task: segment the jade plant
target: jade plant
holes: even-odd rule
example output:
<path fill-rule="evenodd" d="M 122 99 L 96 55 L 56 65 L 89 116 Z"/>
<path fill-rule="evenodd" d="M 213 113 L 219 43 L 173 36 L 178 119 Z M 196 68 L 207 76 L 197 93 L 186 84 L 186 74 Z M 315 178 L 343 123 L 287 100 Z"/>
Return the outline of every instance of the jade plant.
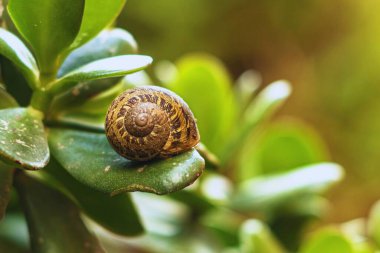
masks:
<path fill-rule="evenodd" d="M 5 26 L 14 29 L 14 33 L 0 27 L 0 46 L 2 77 L 3 83 L 0 88 L 0 146 L 1 196 L 0 215 L 3 216 L 10 196 L 11 186 L 15 186 L 28 223 L 33 252 L 103 252 L 97 241 L 86 228 L 79 215 L 78 206 L 90 218 L 110 231 L 122 235 L 135 235 L 141 233 L 143 229 L 129 195 L 123 193 L 137 190 L 165 194 L 178 190 L 192 183 L 201 173 L 204 167 L 204 160 L 194 149 L 169 159 L 146 163 L 134 163 L 119 156 L 109 145 L 104 132 L 104 114 L 113 98 L 126 88 L 120 81 L 123 76 L 143 69 L 151 64 L 152 60 L 149 56 L 136 55 L 136 44 L 132 36 L 124 30 L 108 28 L 124 5 L 124 0 L 101 3 L 97 1 L 68 1 L 64 0 L 46 1 L 12 0 L 7 3 L 5 17 Z"/>
<path fill-rule="evenodd" d="M 157 63 L 149 75 L 142 70 L 153 62 L 149 56 L 137 55 L 137 42 L 126 30 L 110 27 L 125 4 L 125 0 L 106 1 L 86 0 L 9 0 L 4 3 L 3 26 L 0 30 L 0 54 L 1 74 L 0 95 L 0 220 L 0 252 L 166 252 L 243 252 L 274 253 L 293 252 L 312 253 L 339 243 L 351 247 L 352 242 L 335 230 L 329 230 L 321 237 L 313 237 L 305 245 L 301 244 L 305 227 L 312 220 L 321 217 L 329 206 L 328 201 L 321 194 L 343 178 L 343 170 L 339 165 L 329 162 L 328 152 L 318 134 L 304 122 L 290 118 L 269 120 L 291 94 L 291 85 L 285 81 L 275 81 L 262 89 L 259 75 L 250 69 L 233 82 L 221 61 L 209 55 L 195 54 L 185 56 L 175 63 L 163 62 Z M 194 149 L 167 159 L 160 159 L 148 162 L 133 162 L 119 156 L 110 146 L 104 132 L 105 115 L 111 101 L 126 89 L 142 85 L 153 85 L 152 78 L 159 84 L 179 94 L 189 105 L 197 119 L 202 143 Z M 373 213 L 373 219 L 377 223 L 378 215 Z"/>

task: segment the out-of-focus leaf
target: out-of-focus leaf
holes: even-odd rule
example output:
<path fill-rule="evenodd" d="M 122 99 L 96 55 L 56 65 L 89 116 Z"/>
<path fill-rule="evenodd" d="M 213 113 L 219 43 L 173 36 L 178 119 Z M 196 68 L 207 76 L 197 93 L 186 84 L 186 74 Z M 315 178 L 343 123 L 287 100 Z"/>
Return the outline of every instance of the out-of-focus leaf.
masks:
<path fill-rule="evenodd" d="M 373 238 L 377 245 L 380 246 L 380 201 L 379 201 L 375 203 L 375 204 L 372 208 L 369 216 L 368 227 L 368 232 L 371 237 L 372 238 Z"/>
<path fill-rule="evenodd" d="M 85 1 L 81 0 L 30 0 L 26 1 L 20 0 L 9 0 L 8 10 L 11 17 L 18 30 L 30 44 L 37 59 L 40 69 L 42 73 L 56 73 L 59 64 L 63 59 L 61 53 L 71 45 L 77 35 L 80 28 Z"/>
<path fill-rule="evenodd" d="M 21 108 L 12 108 L 10 109 L 6 109 L 0 110 L 0 159 L 9 164 L 22 168 L 34 170 L 43 168 L 48 163 L 50 154 L 47 142 L 41 117 L 38 112 L 31 109 Z"/>
<path fill-rule="evenodd" d="M 376 248 L 374 244 L 376 244 L 370 234 L 368 237 L 368 226 L 366 218 L 359 218 L 357 219 L 351 220 L 340 225 L 340 229 L 343 233 L 350 241 L 353 248 L 353 252 L 358 253 L 376 253 L 375 248 Z"/>
<path fill-rule="evenodd" d="M 74 252 L 93 253 L 97 253 L 104 252 L 96 238 L 91 235 L 80 218 L 80 214 L 75 205 L 67 199 L 64 195 L 57 191 L 52 189 L 33 179 L 26 176 L 22 173 L 15 174 L 15 185 L 19 193 L 20 197 L 25 213 L 31 238 L 31 247 L 33 252 L 46 253 Z"/>
<path fill-rule="evenodd" d="M 0 223 L 0 240 L 2 239 L 8 242 L 13 245 L 17 245 L 20 249 L 24 249 L 24 253 L 29 247 L 29 237 L 28 230 L 24 215 L 20 211 L 15 213 L 8 213 Z M 8 251 L 0 251 L 1 252 L 8 253 Z"/>
<path fill-rule="evenodd" d="M 12 186 L 13 174 L 13 169 L 10 168 L 1 162 L 0 163 L 0 222 L 4 216 L 10 197 L 10 191 Z"/>
<path fill-rule="evenodd" d="M 105 228 L 114 233 L 126 236 L 136 235 L 142 233 L 143 229 L 140 220 L 132 202 L 128 194 L 122 194 L 112 197 L 106 194 L 87 187 L 76 180 L 69 174 L 53 159 L 44 170 L 57 181 L 61 183 L 81 209 L 91 218 Z"/>
<path fill-rule="evenodd" d="M 138 55 L 126 55 L 124 56 L 118 56 L 106 58 L 92 62 L 70 72 L 53 83 L 51 84 L 50 89 L 51 93 L 58 94 L 64 92 L 75 86 L 79 82 L 81 82 L 106 78 L 123 76 L 143 69 L 152 63 L 152 58 L 148 56 Z"/>
<path fill-rule="evenodd" d="M 71 46 L 71 48 L 76 48 L 89 40 L 94 37 L 102 30 L 113 22 L 120 12 L 125 4 L 126 0 L 101 1 L 95 0 L 86 0 L 81 24 L 80 29 L 77 36 Z"/>
<path fill-rule="evenodd" d="M 285 81 L 276 81 L 268 86 L 258 94 L 258 96 L 249 104 L 242 117 L 242 121 L 239 125 L 235 125 L 234 131 L 230 140 L 224 148 L 223 154 L 220 156 L 222 164 L 224 164 L 229 161 L 232 157 L 236 156 L 237 152 L 241 148 L 245 141 L 249 140 L 249 136 L 252 132 L 254 128 L 258 126 L 259 123 L 265 120 L 275 112 L 277 108 L 281 105 L 290 94 L 291 92 L 291 88 L 289 83 Z"/>
<path fill-rule="evenodd" d="M 241 74 L 238 78 L 234 87 L 234 92 L 236 97 L 236 101 L 239 101 L 238 106 L 240 107 L 240 111 L 243 112 L 246 107 L 251 99 L 252 99 L 253 94 L 256 92 L 259 87 L 261 83 L 261 78 L 260 74 L 256 71 L 252 70 L 248 70 Z"/>
<path fill-rule="evenodd" d="M 290 201 L 300 197 L 306 194 L 319 193 L 325 190 L 342 179 L 343 177 L 343 170 L 339 165 L 332 163 L 320 163 L 299 168 L 287 173 L 282 173 L 278 175 L 257 177 L 254 179 L 248 180 L 240 184 L 238 189 L 231 200 L 231 205 L 235 208 L 239 210 L 253 211 L 270 209 L 281 206 Z"/>
<path fill-rule="evenodd" d="M 33 56 L 25 45 L 21 41 L 21 40 L 11 33 L 0 27 L 0 54 L 10 60 L 18 69 L 23 75 L 28 82 L 31 87 L 34 88 L 38 87 L 39 83 L 39 71 L 35 60 Z"/>
<path fill-rule="evenodd" d="M 229 201 L 233 188 L 232 182 L 226 177 L 222 175 L 214 173 L 207 173 L 202 179 L 200 183 L 200 191 L 202 195 L 212 203 L 220 205 L 225 205 Z"/>
<path fill-rule="evenodd" d="M 117 28 L 113 29 L 105 30 L 98 35 L 93 39 L 87 43 L 73 51 L 65 60 L 60 68 L 58 73 L 58 77 L 61 77 L 74 70 L 84 65 L 97 60 L 107 58 L 114 56 L 128 54 L 133 54 L 137 53 L 137 44 L 132 35 L 128 31 L 121 29 Z"/>
<path fill-rule="evenodd" d="M 239 244 L 239 240 L 238 236 L 240 227 L 245 218 L 237 213 L 227 209 L 219 208 L 211 210 L 200 218 L 200 223 L 215 234 L 219 238 L 221 243 L 223 244 L 223 248 L 230 246 L 234 246 Z"/>
<path fill-rule="evenodd" d="M 1 75 L 4 83 L 6 87 L 7 92 L 16 99 L 20 106 L 28 106 L 31 100 L 33 90 L 29 86 L 26 79 L 24 77 L 12 62 L 8 59 L 2 56 L 0 58 Z"/>
<path fill-rule="evenodd" d="M 0 87 L 0 109 L 12 107 L 16 107 L 18 106 L 16 101 L 11 95 L 6 92 L 6 90 Z"/>
<path fill-rule="evenodd" d="M 258 220 L 251 219 L 244 222 L 241 227 L 240 234 L 240 247 L 242 253 L 253 253 L 251 252 L 260 253 L 285 253 L 280 244 L 276 240 L 269 229 L 265 224 Z"/>
<path fill-rule="evenodd" d="M 327 149 L 319 135 L 311 128 L 302 122 L 298 120 L 286 118 L 269 125 L 260 136 L 253 135 L 250 139 L 252 141 L 247 141 L 245 146 L 242 150 L 239 162 L 239 174 L 241 181 L 250 178 L 258 174 L 267 174 L 285 171 L 305 165 L 328 160 Z"/>
<path fill-rule="evenodd" d="M 209 201 L 207 199 L 197 192 L 189 190 L 182 190 L 184 191 L 180 191 L 170 194 L 169 196 L 177 201 L 187 205 L 189 207 L 191 207 L 191 213 L 192 211 L 193 216 L 198 216 L 203 214 L 215 207 L 215 205 Z"/>
<path fill-rule="evenodd" d="M 231 81 L 226 70 L 220 61 L 208 55 L 191 55 L 180 59 L 177 63 L 178 72 L 174 82 L 167 85 L 168 87 L 179 95 L 186 101 L 197 119 L 197 123 L 203 143 L 213 152 L 219 155 L 222 148 L 226 142 L 227 136 L 229 136 L 231 128 L 236 126 L 235 117 L 236 119 L 236 106 L 233 94 Z"/>
<path fill-rule="evenodd" d="M 138 192 L 132 193 L 131 194 L 133 201 L 136 205 L 137 209 L 145 228 L 148 233 L 168 237 L 173 237 L 181 233 L 189 218 L 191 214 L 188 206 L 173 200 L 165 196 L 158 196 L 150 194 Z"/>
<path fill-rule="evenodd" d="M 49 136 L 49 142 L 52 152 L 61 165 L 77 180 L 90 187 L 112 195 L 124 192 L 135 191 L 141 191 L 150 192 L 158 194 L 165 194 L 179 190 L 193 183 L 202 173 L 204 166 L 204 160 L 194 149 L 176 156 L 167 159 L 141 163 L 128 160 L 118 155 L 111 147 L 106 138 L 105 134 L 91 133 L 80 131 L 61 129 L 50 129 Z"/>
<path fill-rule="evenodd" d="M 335 253 L 339 252 L 350 253 L 354 253 L 352 246 L 348 239 L 340 232 L 334 229 L 325 229 L 320 231 L 314 235 L 308 240 L 306 242 L 301 248 L 300 253 Z"/>

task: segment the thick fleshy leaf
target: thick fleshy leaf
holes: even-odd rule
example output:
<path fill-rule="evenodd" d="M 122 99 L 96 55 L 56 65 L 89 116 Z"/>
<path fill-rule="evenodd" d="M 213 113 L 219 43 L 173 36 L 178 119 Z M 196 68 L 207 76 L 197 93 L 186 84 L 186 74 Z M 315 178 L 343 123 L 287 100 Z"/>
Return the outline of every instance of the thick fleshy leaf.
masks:
<path fill-rule="evenodd" d="M 218 155 L 226 142 L 228 136 L 230 136 L 231 129 L 236 126 L 235 118 L 236 108 L 232 88 L 232 83 L 227 71 L 221 62 L 217 59 L 208 55 L 190 55 L 179 60 L 177 64 L 177 74 L 173 83 L 167 84 L 168 88 L 175 92 L 183 98 L 189 106 L 197 119 L 197 123 L 203 143 L 213 152 Z"/>
<path fill-rule="evenodd" d="M 144 231 L 137 213 L 131 200 L 128 194 L 121 194 L 112 197 L 102 192 L 92 189 L 76 180 L 69 174 L 53 159 L 45 169 L 48 174 L 58 182 L 61 183 L 68 193 L 84 212 L 87 215 L 92 219 L 105 228 L 114 233 L 126 236 L 138 235 Z"/>
<path fill-rule="evenodd" d="M 352 245 L 349 241 L 340 231 L 332 229 L 325 229 L 320 231 L 311 237 L 301 248 L 300 253 L 335 253 L 339 252 L 350 253 L 354 253 Z"/>
<path fill-rule="evenodd" d="M 131 34 L 125 30 L 118 28 L 113 29 L 105 30 L 98 35 L 93 39 L 79 48 L 73 51 L 65 60 L 60 68 L 58 73 L 58 77 L 61 77 L 70 72 L 84 65 L 97 60 L 119 55 L 133 54 L 137 53 L 137 44 L 135 40 Z M 107 6 L 109 3 L 107 1 Z"/>
<path fill-rule="evenodd" d="M 13 169 L 10 168 L 1 162 L 0 163 L 0 221 L 3 217 L 10 198 L 10 192 L 12 184 L 13 176 Z"/>
<path fill-rule="evenodd" d="M 277 81 L 267 86 L 264 90 L 262 90 L 259 94 L 248 106 L 243 115 L 242 121 L 239 125 L 235 125 L 234 131 L 232 136 L 227 144 L 224 148 L 223 155 L 220 156 L 222 164 L 229 162 L 231 158 L 235 156 L 243 145 L 245 141 L 249 140 L 249 136 L 256 126 L 274 113 L 276 110 L 285 100 L 291 93 L 291 88 L 289 83 L 285 81 Z"/>
<path fill-rule="evenodd" d="M 120 12 L 125 4 L 126 0 L 101 1 L 95 0 L 86 0 L 80 29 L 77 36 L 71 46 L 71 48 L 76 48 L 89 40 L 98 34 L 102 30 L 113 22 Z"/>
<path fill-rule="evenodd" d="M 111 147 L 106 138 L 105 134 L 90 133 L 81 131 L 61 129 L 50 129 L 49 134 L 49 142 L 53 155 L 66 170 L 75 178 L 79 181 L 93 188 L 112 195 L 124 192 L 135 191 L 141 191 L 150 192 L 158 194 L 164 194 L 177 191 L 193 183 L 202 173 L 204 166 L 204 161 L 200 155 L 194 149 L 168 159 L 142 163 L 130 161 L 118 155 Z"/>
<path fill-rule="evenodd" d="M 11 95 L 6 92 L 6 90 L 0 87 L 0 109 L 12 107 L 16 107 L 18 106 L 16 101 Z"/>
<path fill-rule="evenodd" d="M 339 165 L 332 163 L 321 163 L 319 164 L 311 165 L 296 169 L 290 172 L 278 174 L 279 175 L 257 177 L 246 181 L 241 184 L 232 199 L 232 206 L 236 209 L 249 211 L 266 210 L 272 208 L 278 207 L 292 200 L 294 200 L 302 196 L 309 194 L 319 193 L 325 190 L 332 185 L 343 179 L 343 170 Z"/>
<path fill-rule="evenodd" d="M 31 247 L 33 252 L 46 253 L 74 252 L 93 253 L 97 253 L 104 252 L 96 238 L 92 236 L 85 226 L 75 205 L 61 193 L 48 187 L 41 183 L 33 179 L 26 176 L 22 173 L 15 174 L 15 186 L 18 191 L 20 198 L 26 217 L 31 238 Z"/>
<path fill-rule="evenodd" d="M 251 219 L 244 222 L 241 227 L 240 234 L 240 245 L 242 253 L 253 253 L 251 252 L 260 253 L 284 253 L 286 252 L 279 243 L 278 243 L 268 227 L 262 222 L 258 220 Z"/>
<path fill-rule="evenodd" d="M 328 153 L 322 139 L 315 130 L 301 121 L 287 117 L 269 125 L 263 130 L 259 136 L 255 135 L 251 136 L 249 141 L 247 141 L 241 152 L 241 157 L 239 161 L 239 180 L 245 180 L 261 174 L 268 174 L 287 171 L 291 169 L 309 164 L 325 161 L 329 159 Z"/>
<path fill-rule="evenodd" d="M 71 94 L 71 98 L 65 93 L 61 98 L 61 95 L 50 112 L 53 114 L 49 119 L 53 124 L 63 126 L 68 126 L 81 129 L 87 129 L 98 132 L 104 132 L 104 124 L 105 116 L 109 106 L 112 102 L 119 94 L 128 89 L 152 83 L 147 77 L 147 74 L 142 71 L 125 76 L 120 83 L 107 90 L 95 95 L 96 92 L 100 91 L 104 86 L 100 86 L 102 81 L 108 82 L 109 79 L 97 80 L 91 82 L 91 90 L 89 86 L 83 86 L 79 91 L 79 95 L 76 91 L 77 86 L 73 88 L 75 92 Z M 94 95 L 93 97 L 87 97 L 91 95 Z M 81 100 L 77 99 L 81 97 L 83 98 Z M 71 104 L 76 106 L 72 108 Z M 70 102 L 70 105 L 65 103 Z M 64 110 L 65 106 L 67 110 Z"/>
<path fill-rule="evenodd" d="M 262 80 L 261 76 L 257 71 L 251 70 L 247 70 L 239 76 L 234 86 L 234 91 L 236 99 L 236 101 L 239 101 L 238 105 L 240 110 L 240 113 L 243 113 L 250 100 L 251 100 L 254 94 L 258 89 L 260 85 Z"/>
<path fill-rule="evenodd" d="M 18 69 L 23 75 L 28 82 L 31 87 L 34 88 L 38 87 L 39 83 L 38 79 L 39 77 L 39 71 L 35 60 L 33 56 L 28 49 L 22 42 L 21 40 L 11 33 L 7 31 L 0 27 L 0 54 L 9 59 Z"/>
<path fill-rule="evenodd" d="M 11 17 L 18 30 L 30 44 L 37 59 L 41 72 L 48 73 L 54 73 L 57 69 L 59 62 L 64 59 L 58 59 L 60 54 L 72 44 L 80 28 L 84 6 L 84 0 L 30 0 L 26 1 L 22 0 L 9 0 L 8 10 Z"/>
<path fill-rule="evenodd" d="M 0 159 L 9 164 L 11 164 L 17 167 L 34 170 L 43 168 L 49 162 L 49 150 L 44 130 L 44 127 L 39 112 L 25 108 L 12 108 L 10 109 L 6 109 L 0 110 Z"/>
<path fill-rule="evenodd" d="M 75 86 L 79 82 L 101 79 L 106 78 L 123 76 L 131 73 L 136 72 L 145 68 L 152 63 L 152 58 L 148 56 L 138 55 L 127 55 L 123 56 L 119 56 L 111 57 L 99 60 L 92 62 L 72 71 L 59 79 L 56 82 L 52 83 L 50 89 L 55 94 L 61 93 Z"/>

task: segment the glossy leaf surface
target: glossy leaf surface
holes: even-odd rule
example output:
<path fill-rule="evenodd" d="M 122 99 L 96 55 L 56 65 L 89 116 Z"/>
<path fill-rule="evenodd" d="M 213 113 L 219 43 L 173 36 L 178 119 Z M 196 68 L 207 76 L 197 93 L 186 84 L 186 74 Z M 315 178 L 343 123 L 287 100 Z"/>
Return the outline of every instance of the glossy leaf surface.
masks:
<path fill-rule="evenodd" d="M 284 118 L 268 125 L 265 129 L 263 129 L 260 135 L 252 135 L 244 147 L 241 152 L 241 158 L 239 161 L 240 179 L 245 180 L 257 175 L 264 174 L 268 174 L 288 171 L 294 168 L 314 163 L 325 161 L 329 159 L 327 150 L 321 138 L 314 129 L 307 125 L 302 121 L 289 118 Z"/>
<path fill-rule="evenodd" d="M 296 169 L 290 172 L 278 174 L 279 175 L 257 177 L 242 183 L 232 199 L 232 206 L 237 209 L 242 210 L 264 210 L 268 208 L 277 207 L 306 194 L 317 193 L 325 190 L 333 184 L 340 181 L 343 176 L 343 170 L 339 165 L 332 163 L 321 163 L 319 164 L 311 165 Z"/>
<path fill-rule="evenodd" d="M 164 194 L 177 191 L 193 183 L 202 173 L 204 166 L 204 160 L 194 149 L 168 159 L 142 163 L 130 161 L 118 155 L 111 147 L 106 138 L 105 134 L 90 133 L 81 131 L 58 129 L 51 129 L 49 135 L 49 143 L 53 154 L 62 166 L 77 180 L 90 187 L 112 195 L 124 192 L 135 191 L 139 191 L 150 192 L 158 194 Z"/>
<path fill-rule="evenodd" d="M 101 79 L 106 78 L 123 76 L 131 73 L 136 72 L 145 68 L 152 63 L 152 58 L 148 56 L 136 55 L 126 55 L 124 56 L 119 56 L 111 57 L 99 60 L 92 62 L 72 71 L 66 75 L 62 77 L 55 82 L 51 84 L 51 91 L 55 94 L 60 93 L 66 91 L 76 85 L 76 83 L 85 81 Z"/>
<path fill-rule="evenodd" d="M 100 253 L 104 252 L 96 238 L 91 235 L 80 218 L 80 214 L 75 205 L 71 202 L 61 193 L 46 186 L 39 182 L 20 173 L 15 175 L 15 185 L 19 193 L 22 205 L 25 212 L 31 239 L 31 247 L 33 252 L 40 253 L 80 252 L 87 253 Z"/>
<path fill-rule="evenodd" d="M 114 56 L 126 54 L 133 54 L 137 53 L 137 44 L 132 35 L 126 31 L 120 28 L 116 28 L 103 31 L 93 39 L 82 46 L 71 52 L 69 56 L 65 60 L 59 70 L 58 75 L 60 77 L 80 67 L 93 61 Z"/>
<path fill-rule="evenodd" d="M 23 75 L 28 82 L 31 87 L 34 88 L 38 86 L 39 71 L 35 60 L 29 49 L 25 46 L 21 40 L 11 33 L 0 27 L 0 54 L 9 59 L 18 69 Z"/>
<path fill-rule="evenodd" d="M 13 108 L 7 109 L 0 110 L 0 159 L 7 163 L 11 164 L 17 167 L 34 170 L 43 168 L 49 162 L 49 150 L 44 130 L 44 127 L 39 115 L 38 112 L 23 108 Z"/>
<path fill-rule="evenodd" d="M 33 49 L 42 72 L 47 73 L 54 73 L 58 66 L 60 60 L 58 59 L 60 54 L 71 45 L 77 35 L 81 23 L 85 0 L 30 0 L 26 1 L 20 0 L 10 0 L 8 6 L 8 10 L 11 17 L 18 30 L 29 43 Z"/>
<path fill-rule="evenodd" d="M 226 70 L 220 61 L 208 55 L 190 55 L 179 60 L 177 64 L 177 74 L 173 83 L 168 84 L 168 88 L 175 92 L 182 97 L 189 106 L 197 119 L 197 124 L 202 137 L 202 141 L 210 150 L 218 155 L 220 152 L 232 127 L 236 125 L 234 121 L 235 117 L 236 106 L 232 92 L 232 86 L 231 81 Z"/>
<path fill-rule="evenodd" d="M 283 253 L 285 252 L 272 234 L 268 227 L 260 221 L 251 219 L 244 222 L 242 225 L 240 232 L 240 236 L 241 252 L 244 253 L 253 253 L 251 252 L 260 253 Z"/>
<path fill-rule="evenodd" d="M 89 217 L 102 226 L 112 232 L 120 235 L 129 236 L 140 234 L 143 230 L 140 220 L 132 202 L 128 194 L 121 194 L 112 197 L 102 192 L 92 189 L 85 185 L 79 182 L 69 174 L 53 159 L 44 170 L 58 182 L 60 182 L 69 193 L 69 194 L 79 206 Z"/>
<path fill-rule="evenodd" d="M 111 24 L 118 15 L 122 9 L 126 1 L 126 0 L 99 1 L 99 0 L 86 0 L 81 24 L 80 29 L 76 38 L 70 48 L 75 48 L 81 45 L 86 42 L 92 38 L 107 26 Z"/>
<path fill-rule="evenodd" d="M 291 93 L 291 88 L 289 83 L 285 81 L 276 81 L 268 86 L 258 94 L 258 95 L 248 106 L 242 116 L 242 122 L 235 126 L 231 135 L 230 140 L 225 147 L 221 159 L 222 164 L 227 162 L 240 151 L 240 149 L 250 135 L 257 126 L 272 115 Z"/>

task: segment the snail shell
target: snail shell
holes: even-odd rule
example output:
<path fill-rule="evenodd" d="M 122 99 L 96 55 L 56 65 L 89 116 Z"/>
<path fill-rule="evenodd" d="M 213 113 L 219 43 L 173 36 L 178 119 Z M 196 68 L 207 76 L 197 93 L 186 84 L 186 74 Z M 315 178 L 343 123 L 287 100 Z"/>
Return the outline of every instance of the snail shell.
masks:
<path fill-rule="evenodd" d="M 199 143 L 200 137 L 193 114 L 186 103 L 176 94 L 166 89 L 154 86 L 146 86 L 128 90 L 117 97 L 110 106 L 107 113 L 105 127 L 108 140 L 114 149 L 122 156 L 130 160 L 145 161 L 155 158 L 163 158 L 172 156 L 183 152 L 190 149 Z"/>

